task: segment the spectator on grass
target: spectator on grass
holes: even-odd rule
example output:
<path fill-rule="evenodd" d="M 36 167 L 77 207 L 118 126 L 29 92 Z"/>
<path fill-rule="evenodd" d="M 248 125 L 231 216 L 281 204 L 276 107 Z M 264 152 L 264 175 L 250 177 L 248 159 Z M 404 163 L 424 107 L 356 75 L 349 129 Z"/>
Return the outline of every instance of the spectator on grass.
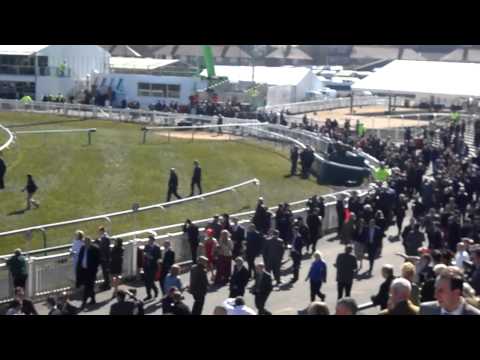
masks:
<path fill-rule="evenodd" d="M 27 266 L 27 261 L 25 257 L 22 253 L 21 249 L 16 249 L 13 256 L 8 259 L 6 263 L 9 270 L 13 279 L 14 288 L 20 287 L 25 289 L 26 282 L 28 277 Z"/>
<path fill-rule="evenodd" d="M 0 190 L 2 190 L 5 188 L 4 181 L 4 177 L 6 173 L 7 169 L 6 165 L 4 161 L 1 157 L 2 155 L 0 151 Z"/>
<path fill-rule="evenodd" d="M 27 177 L 27 185 L 23 188 L 22 192 L 27 192 L 27 205 L 26 210 L 30 210 L 32 205 L 36 208 L 39 208 L 39 202 L 38 202 L 34 199 L 33 198 L 34 194 L 37 192 L 38 188 L 32 176 L 33 175 L 28 174 Z"/>
<path fill-rule="evenodd" d="M 178 194 L 177 189 L 178 191 L 178 177 L 176 173 L 175 168 L 171 168 L 170 171 L 170 175 L 168 183 L 168 185 L 167 200 L 166 198 L 167 203 L 171 201 L 171 195 L 175 195 L 176 199 L 181 199 L 182 197 Z"/>
<path fill-rule="evenodd" d="M 346 297 L 339 299 L 337 302 L 335 315 L 356 315 L 358 310 L 358 306 L 356 302 L 353 298 L 347 297 Z"/>
<path fill-rule="evenodd" d="M 201 168 L 198 160 L 194 160 L 194 168 L 192 177 L 191 182 L 191 192 L 190 196 L 194 196 L 194 186 L 196 185 L 199 191 L 200 196 L 202 193 L 202 189 L 201 182 L 202 170 Z"/>

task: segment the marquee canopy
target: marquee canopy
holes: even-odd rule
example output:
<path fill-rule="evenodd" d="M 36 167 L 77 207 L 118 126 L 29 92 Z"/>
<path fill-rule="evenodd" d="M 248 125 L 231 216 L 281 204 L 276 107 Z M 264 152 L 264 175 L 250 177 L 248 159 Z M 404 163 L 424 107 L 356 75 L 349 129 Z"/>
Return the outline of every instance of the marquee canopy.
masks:
<path fill-rule="evenodd" d="M 353 91 L 370 91 L 373 93 L 378 93 L 392 95 L 424 95 L 441 96 L 464 97 L 480 97 L 480 64 L 476 63 L 452 62 L 427 61 L 394 60 L 389 64 L 378 70 L 364 79 L 358 81 L 351 87 Z"/>

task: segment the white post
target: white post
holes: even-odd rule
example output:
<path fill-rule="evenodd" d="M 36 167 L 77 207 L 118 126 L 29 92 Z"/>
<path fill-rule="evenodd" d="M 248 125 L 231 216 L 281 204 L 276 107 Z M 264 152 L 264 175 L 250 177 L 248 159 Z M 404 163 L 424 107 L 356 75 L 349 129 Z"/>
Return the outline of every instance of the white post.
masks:
<path fill-rule="evenodd" d="M 93 109 L 93 116 L 91 117 L 96 118 L 97 118 L 97 106 L 94 106 Z"/>
<path fill-rule="evenodd" d="M 33 297 L 36 293 L 36 272 L 35 259 L 34 257 L 30 257 L 27 261 L 27 274 L 28 274 L 25 291 L 27 297 Z"/>

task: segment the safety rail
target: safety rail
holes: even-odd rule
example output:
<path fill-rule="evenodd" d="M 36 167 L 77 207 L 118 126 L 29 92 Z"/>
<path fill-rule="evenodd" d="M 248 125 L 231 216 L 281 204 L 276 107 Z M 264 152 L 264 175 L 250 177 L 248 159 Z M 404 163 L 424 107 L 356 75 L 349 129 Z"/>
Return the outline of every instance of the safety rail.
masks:
<path fill-rule="evenodd" d="M 4 237 L 36 231 L 41 231 L 44 238 L 44 244 L 46 241 L 46 230 L 63 226 L 89 222 L 96 220 L 107 220 L 107 222 L 111 223 L 111 218 L 118 216 L 131 214 L 158 209 L 163 209 L 167 206 L 177 205 L 195 200 L 203 200 L 208 197 L 231 191 L 238 188 L 251 184 L 259 186 L 261 182 L 255 178 L 235 185 L 224 188 L 200 195 L 193 196 L 188 198 L 178 199 L 173 201 L 160 203 L 141 207 L 137 209 L 126 210 L 110 213 L 89 217 L 66 221 L 29 227 L 0 233 L 0 237 Z"/>
<path fill-rule="evenodd" d="M 65 245 L 62 253 L 36 257 L 31 254 L 28 258 L 28 276 L 26 288 L 27 294 L 32 297 L 37 297 L 52 293 L 71 289 L 74 284 L 75 275 L 73 257 L 69 250 L 72 245 Z M 176 224 L 153 229 L 147 229 L 125 234 L 112 235 L 111 237 L 124 239 L 129 236 L 133 236 L 133 239 L 124 241 L 124 248 L 123 275 L 126 279 L 133 278 L 139 275 L 141 266 L 138 262 L 138 256 L 148 239 L 144 238 L 136 238 L 136 236 L 145 233 L 156 234 L 163 230 L 175 228 L 180 230 L 183 224 Z M 335 199 L 339 196 L 351 196 L 352 191 L 357 191 L 359 196 L 363 197 L 368 193 L 368 189 L 352 189 L 323 195 L 333 199 L 325 202 L 325 216 L 322 222 L 322 228 L 326 234 L 335 229 L 338 224 Z M 188 242 L 185 237 L 183 231 L 154 235 L 157 241 L 170 240 L 179 262 L 187 265 L 191 259 Z M 0 264 L 0 303 L 11 300 L 13 286 L 5 264 Z M 249 211 L 242 213 L 230 215 L 238 218 L 242 217 L 238 223 L 242 224 L 249 223 L 251 217 L 256 211 Z M 202 231 L 211 219 L 203 219 L 194 221 Z M 306 216 L 307 209 L 303 207 L 292 211 L 295 216 Z M 299 205 L 306 204 L 307 199 L 291 203 Z M 102 281 L 101 270 L 98 274 L 98 282 Z M 271 207 L 269 211 L 274 211 L 276 207 Z M 59 246 L 55 250 L 61 250 Z"/>
<path fill-rule="evenodd" d="M 13 142 L 14 142 L 15 138 L 14 134 L 12 133 L 10 129 L 7 128 L 0 124 L 0 129 L 1 129 L 7 133 L 8 137 L 7 141 L 4 144 L 0 145 L 0 152 L 4 150 L 4 149 L 8 149 Z"/>
<path fill-rule="evenodd" d="M 67 133 L 79 133 L 77 132 L 87 133 L 88 137 L 88 145 L 91 145 L 92 133 L 94 133 L 98 130 L 95 128 L 90 128 L 88 129 L 67 129 L 57 130 L 59 129 L 53 130 L 41 130 L 15 131 L 16 136 L 17 135 L 30 134 L 36 134 Z"/>

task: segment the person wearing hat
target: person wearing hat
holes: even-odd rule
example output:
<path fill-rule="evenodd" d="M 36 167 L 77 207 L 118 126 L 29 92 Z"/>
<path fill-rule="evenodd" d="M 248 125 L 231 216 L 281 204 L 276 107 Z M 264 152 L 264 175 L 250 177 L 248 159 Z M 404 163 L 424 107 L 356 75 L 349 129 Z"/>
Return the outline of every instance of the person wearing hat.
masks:
<path fill-rule="evenodd" d="M 6 263 L 9 269 L 13 279 L 13 284 L 15 288 L 19 287 L 24 288 L 28 277 L 27 266 L 27 261 L 25 257 L 22 253 L 21 249 L 16 249 L 13 256 L 8 259 Z"/>
<path fill-rule="evenodd" d="M 171 194 L 175 195 L 177 199 L 181 199 L 182 197 L 178 194 L 177 189 L 178 191 L 178 177 L 176 173 L 175 168 L 171 168 L 170 173 L 168 184 L 167 202 L 171 202 Z"/>
<path fill-rule="evenodd" d="M 197 261 L 197 264 L 193 265 L 190 274 L 190 283 L 188 288 L 194 299 L 194 303 L 192 309 L 192 315 L 201 315 L 202 312 L 206 294 L 207 293 L 209 284 L 207 274 L 207 270 L 208 260 L 205 256 L 200 256 Z"/>

